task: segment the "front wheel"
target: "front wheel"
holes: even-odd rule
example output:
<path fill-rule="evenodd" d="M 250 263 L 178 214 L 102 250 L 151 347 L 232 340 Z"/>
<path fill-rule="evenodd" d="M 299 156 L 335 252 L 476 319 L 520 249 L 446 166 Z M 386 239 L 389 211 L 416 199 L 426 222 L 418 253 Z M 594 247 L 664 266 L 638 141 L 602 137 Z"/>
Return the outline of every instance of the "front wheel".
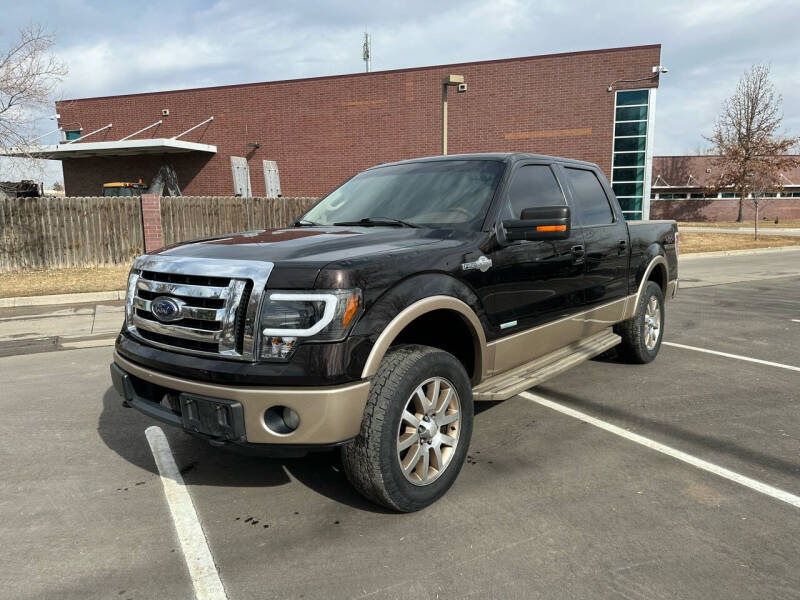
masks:
<path fill-rule="evenodd" d="M 348 479 L 361 494 L 373 501 L 400 512 L 413 512 L 432 504 L 450 488 L 464 463 L 471 437 L 473 421 L 473 406 L 471 386 L 465 369 L 455 357 L 439 349 L 415 345 L 404 345 L 390 351 L 383 360 L 373 380 L 359 435 L 353 444 L 344 447 L 342 452 L 343 462 Z"/>
<path fill-rule="evenodd" d="M 654 360 L 658 354 L 663 336 L 665 317 L 663 293 L 659 285 L 649 280 L 645 287 L 644 292 L 638 303 L 634 317 L 615 326 L 615 332 L 622 337 L 620 352 L 623 357 L 633 363 L 645 364 Z"/>

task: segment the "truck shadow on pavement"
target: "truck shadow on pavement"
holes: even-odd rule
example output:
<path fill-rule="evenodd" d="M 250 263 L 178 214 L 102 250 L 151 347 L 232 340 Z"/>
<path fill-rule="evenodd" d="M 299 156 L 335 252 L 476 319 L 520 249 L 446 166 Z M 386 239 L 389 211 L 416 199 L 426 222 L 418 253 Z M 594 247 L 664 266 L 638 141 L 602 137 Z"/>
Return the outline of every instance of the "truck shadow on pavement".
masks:
<path fill-rule="evenodd" d="M 106 446 L 129 462 L 155 475 L 158 471 L 144 433 L 146 428 L 153 425 L 161 426 L 168 438 L 176 462 L 187 484 L 194 485 L 232 487 L 260 487 L 265 488 L 290 484 L 293 478 L 318 493 L 340 503 L 362 510 L 375 513 L 391 513 L 361 497 L 348 482 L 341 465 L 339 451 L 311 453 L 301 458 L 271 458 L 246 455 L 229 449 L 213 447 L 206 442 L 167 425 L 163 425 L 140 414 L 134 409 L 122 407 L 122 400 L 113 388 L 108 388 L 103 397 L 103 409 L 98 420 L 97 432 Z"/>

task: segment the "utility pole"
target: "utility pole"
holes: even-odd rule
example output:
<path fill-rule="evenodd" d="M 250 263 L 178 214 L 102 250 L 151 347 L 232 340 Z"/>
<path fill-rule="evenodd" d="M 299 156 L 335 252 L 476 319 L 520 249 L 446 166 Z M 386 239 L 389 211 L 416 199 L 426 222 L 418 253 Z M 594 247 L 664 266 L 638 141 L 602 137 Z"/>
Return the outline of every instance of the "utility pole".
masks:
<path fill-rule="evenodd" d="M 370 35 L 366 31 L 364 34 L 364 41 L 362 47 L 362 59 L 365 62 L 366 72 L 369 73 L 371 69 L 371 40 Z"/>

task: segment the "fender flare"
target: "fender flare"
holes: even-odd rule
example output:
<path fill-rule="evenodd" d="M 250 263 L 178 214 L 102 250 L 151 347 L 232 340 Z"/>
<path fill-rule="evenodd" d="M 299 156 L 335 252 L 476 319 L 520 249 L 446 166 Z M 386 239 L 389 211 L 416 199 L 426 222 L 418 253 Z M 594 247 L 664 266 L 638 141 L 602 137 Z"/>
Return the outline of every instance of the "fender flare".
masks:
<path fill-rule="evenodd" d="M 644 293 L 644 289 L 652 272 L 659 265 L 663 265 L 663 275 L 662 287 L 663 288 L 665 300 L 667 296 L 668 277 L 669 269 L 667 261 L 664 255 L 659 254 L 652 258 L 645 269 L 638 286 L 637 292 L 633 298 L 629 297 L 628 303 L 625 309 L 624 320 L 632 318 L 641 298 Z"/>
<path fill-rule="evenodd" d="M 362 380 L 374 376 L 377 372 L 379 364 L 393 342 L 405 327 L 417 318 L 435 310 L 451 310 L 458 313 L 472 331 L 475 348 L 475 375 L 473 379 L 473 385 L 485 376 L 487 369 L 487 343 L 483 328 L 478 317 L 469 305 L 452 296 L 434 295 L 414 302 L 395 316 L 383 330 L 378 337 L 370 352 L 362 371 Z"/>

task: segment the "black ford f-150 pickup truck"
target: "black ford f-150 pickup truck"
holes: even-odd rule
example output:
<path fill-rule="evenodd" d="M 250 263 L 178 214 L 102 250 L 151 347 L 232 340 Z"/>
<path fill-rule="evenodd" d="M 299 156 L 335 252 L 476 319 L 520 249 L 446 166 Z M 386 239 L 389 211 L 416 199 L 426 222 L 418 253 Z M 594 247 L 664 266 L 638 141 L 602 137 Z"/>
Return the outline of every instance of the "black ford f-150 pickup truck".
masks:
<path fill-rule="evenodd" d="M 473 400 L 504 400 L 614 346 L 633 363 L 646 363 L 657 357 L 664 329 L 665 301 L 676 294 L 678 230 L 674 221 L 627 222 L 600 168 L 585 162 L 528 154 L 478 154 L 417 159 L 379 166 L 360 173 L 326 196 L 289 228 L 238 233 L 178 245 L 136 258 L 128 282 L 125 323 L 116 345 L 111 377 L 125 404 L 216 444 L 262 449 L 266 454 L 301 455 L 309 451 L 340 446 L 347 477 L 363 495 L 397 511 L 414 511 L 431 504 L 453 484 L 467 453 L 473 426 Z"/>

